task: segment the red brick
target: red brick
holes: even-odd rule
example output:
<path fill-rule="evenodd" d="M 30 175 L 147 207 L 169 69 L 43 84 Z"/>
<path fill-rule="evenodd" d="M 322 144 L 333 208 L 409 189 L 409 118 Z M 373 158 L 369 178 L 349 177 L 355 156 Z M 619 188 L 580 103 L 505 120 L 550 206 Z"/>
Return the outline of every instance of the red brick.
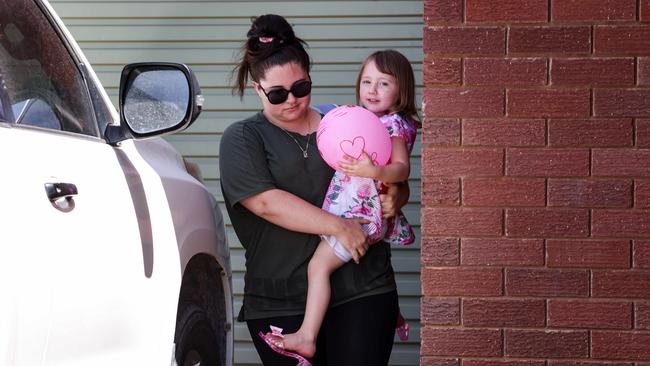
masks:
<path fill-rule="evenodd" d="M 548 326 L 553 327 L 593 329 L 627 329 L 631 328 L 632 318 L 632 303 L 626 302 L 610 302 L 578 300 L 550 300 L 548 312 Z"/>
<path fill-rule="evenodd" d="M 650 268 L 650 241 L 645 240 L 638 240 L 634 242 L 633 256 L 634 258 L 634 267 L 639 268 Z"/>
<path fill-rule="evenodd" d="M 500 356 L 502 351 L 502 336 L 500 330 L 484 329 L 470 329 L 428 328 L 422 328 L 422 344 L 428 346 L 422 348 L 422 354 L 426 356 L 445 356 L 478 357 L 493 357 Z"/>
<path fill-rule="evenodd" d="M 425 27 L 423 37 L 423 50 L 425 53 L 442 54 L 450 54 L 503 55 L 505 52 L 505 29 L 501 27 Z"/>
<path fill-rule="evenodd" d="M 559 331 L 537 330 L 505 330 L 505 355 L 509 357 L 515 357 L 554 358 L 585 358 L 589 356 L 589 335 L 587 331 Z"/>
<path fill-rule="evenodd" d="M 452 359 L 432 357 L 421 357 L 419 365 L 422 366 L 460 366 L 460 359 Z M 421 345 L 426 348 L 428 345 Z M 634 365 L 629 365 L 632 366 Z"/>
<path fill-rule="evenodd" d="M 424 14 L 424 21 L 428 24 L 432 24 L 441 22 L 448 23 L 458 22 L 462 21 L 462 0 L 423 0 Z"/>
<path fill-rule="evenodd" d="M 650 208 L 650 180 L 644 179 L 635 179 L 634 194 L 634 206 L 637 208 Z"/>
<path fill-rule="evenodd" d="M 566 27 L 556 26 L 554 27 L 511 27 L 508 36 L 508 53 L 547 54 L 551 53 L 570 54 L 589 54 L 591 51 L 591 29 L 587 26 L 582 26 Z"/>
<path fill-rule="evenodd" d="M 534 118 L 545 117 L 588 117 L 590 114 L 590 90 L 582 89 L 512 89 L 507 91 L 507 114 L 511 117 L 530 117 Z"/>
<path fill-rule="evenodd" d="M 501 299 L 468 299 L 463 301 L 462 309 L 463 319 L 463 325 L 467 327 L 543 327 L 545 324 L 545 310 L 546 312 L 545 300 L 513 300 L 509 299 L 505 300 Z"/>
<path fill-rule="evenodd" d="M 614 55 L 618 56 L 629 55 L 634 56 L 650 54 L 650 26 L 627 25 L 625 26 L 596 26 L 594 32 L 594 53 L 597 55 Z"/>
<path fill-rule="evenodd" d="M 429 206 L 458 206 L 460 203 L 460 178 L 430 178 L 428 179 L 424 179 L 422 183 L 422 204 Z"/>
<path fill-rule="evenodd" d="M 463 359 L 463 366 L 545 366 L 545 362 L 542 360 L 522 360 L 492 359 Z"/>
<path fill-rule="evenodd" d="M 597 237 L 639 238 L 646 238 L 650 237 L 650 210 L 620 210 L 594 209 L 592 212 L 592 236 Z"/>
<path fill-rule="evenodd" d="M 507 236 L 533 238 L 533 237 L 542 238 L 552 237 L 556 238 L 587 237 L 589 233 L 588 227 L 589 223 L 589 211 L 586 209 L 560 209 L 514 208 L 512 209 L 506 209 L 506 224 L 505 228 Z"/>
<path fill-rule="evenodd" d="M 461 360 L 457 359 L 437 358 L 435 357 L 421 357 L 419 366 L 460 366 L 460 361 Z M 422 345 L 423 348 L 427 348 L 429 345 Z"/>
<path fill-rule="evenodd" d="M 545 180 L 540 178 L 463 178 L 462 200 L 464 206 L 494 206 L 501 207 L 524 206 L 545 206 Z"/>
<path fill-rule="evenodd" d="M 546 22 L 548 19 L 548 0 L 466 0 L 466 22 L 481 22 L 485 21 L 492 22 Z"/>
<path fill-rule="evenodd" d="M 609 147 L 632 146 L 633 142 L 633 125 L 631 119 L 620 119 L 574 120 L 550 120 L 548 123 L 548 137 L 550 146 L 563 147 Z"/>
<path fill-rule="evenodd" d="M 461 242 L 461 265 L 468 266 L 476 265 L 481 266 L 544 266 L 544 243 L 542 239 L 501 239 L 463 238 Z"/>
<path fill-rule="evenodd" d="M 650 21 L 650 0 L 640 0 L 640 20 L 643 21 Z"/>
<path fill-rule="evenodd" d="M 428 118 L 425 118 L 423 123 L 422 138 L 422 143 L 426 145 L 460 145 L 461 135 L 461 125 L 459 119 Z"/>
<path fill-rule="evenodd" d="M 500 296 L 502 293 L 503 278 L 501 269 L 447 268 L 422 268 L 422 293 L 426 296 Z"/>
<path fill-rule="evenodd" d="M 612 298 L 650 298 L 650 271 L 629 271 L 621 270 L 619 271 L 593 271 L 592 278 L 592 290 L 591 294 L 593 297 Z"/>
<path fill-rule="evenodd" d="M 650 176 L 650 150 L 644 149 L 639 150 L 633 149 L 592 149 L 592 175 L 597 176 L 620 176 L 627 177 Z"/>
<path fill-rule="evenodd" d="M 632 21 L 636 20 L 636 0 L 552 0 L 552 21 L 620 21 L 627 20 Z"/>
<path fill-rule="evenodd" d="M 421 241 L 421 261 L 423 266 L 457 266 L 459 263 L 460 250 L 458 238 L 448 238 L 430 237 L 424 236 Z"/>
<path fill-rule="evenodd" d="M 467 119 L 462 121 L 462 145 L 514 146 L 544 146 L 546 138 L 546 125 L 544 120 L 526 120 L 504 119 L 489 120 Z"/>
<path fill-rule="evenodd" d="M 551 84 L 555 86 L 576 86 L 581 85 L 604 86 L 630 86 L 634 85 L 634 58 L 571 58 L 569 59 L 552 59 L 550 76 Z"/>
<path fill-rule="evenodd" d="M 548 366 L 634 366 L 634 363 L 614 362 L 592 362 L 588 361 L 554 360 L 548 360 Z"/>
<path fill-rule="evenodd" d="M 510 149 L 506 149 L 506 175 L 511 176 L 555 177 L 585 176 L 589 176 L 589 150 L 585 149 L 525 149 L 514 148 Z"/>
<path fill-rule="evenodd" d="M 603 240 L 599 241 L 589 240 L 547 240 L 547 263 L 549 267 L 568 267 L 591 268 L 630 268 L 630 258 L 631 248 L 629 240 Z"/>
<path fill-rule="evenodd" d="M 646 117 L 650 116 L 650 90 L 646 89 L 594 89 L 594 115 L 597 117 Z"/>
<path fill-rule="evenodd" d="M 473 149 L 467 148 L 453 149 L 423 148 L 422 167 L 422 174 L 424 177 L 435 176 L 443 176 L 447 177 L 456 176 L 501 176 L 503 169 L 503 150 L 499 149 Z"/>
<path fill-rule="evenodd" d="M 424 114 L 428 117 L 499 117 L 504 115 L 505 96 L 503 90 L 499 89 L 463 89 L 459 88 L 449 89 L 430 89 L 424 90 L 424 99 L 426 102 L 424 108 Z"/>
<path fill-rule="evenodd" d="M 437 298 L 423 297 L 421 300 L 421 320 L 424 325 L 456 325 L 460 324 L 460 299 L 456 298 Z"/>
<path fill-rule="evenodd" d="M 650 148 L 650 120 L 646 119 L 636 120 L 636 146 L 640 148 Z"/>
<path fill-rule="evenodd" d="M 591 356 L 594 358 L 620 360 L 634 360 L 645 361 L 650 359 L 650 333 L 614 331 L 592 331 L 591 349 L 592 347 Z"/>
<path fill-rule="evenodd" d="M 632 181 L 628 180 L 604 179 L 548 179 L 548 206 L 555 206 L 582 207 L 630 207 L 632 202 Z"/>
<path fill-rule="evenodd" d="M 637 58 L 637 68 L 637 84 L 644 86 L 650 85 L 650 57 L 641 57 Z"/>
<path fill-rule="evenodd" d="M 431 235 L 462 236 L 498 236 L 502 234 L 502 214 L 501 209 L 483 208 L 426 208 L 422 210 L 422 223 L 423 229 L 426 233 Z"/>
<path fill-rule="evenodd" d="M 457 58 L 437 58 L 426 55 L 423 65 L 423 80 L 425 85 L 458 85 L 462 83 L 461 68 L 461 59 Z"/>
<path fill-rule="evenodd" d="M 637 302 L 635 305 L 635 329 L 641 329 L 650 330 L 650 302 Z"/>
<path fill-rule="evenodd" d="M 587 297 L 589 294 L 589 271 L 585 270 L 560 270 L 538 269 L 506 269 L 506 292 L 508 296 L 524 296 L 547 297 Z"/>
<path fill-rule="evenodd" d="M 547 60 L 544 58 L 509 58 L 505 59 L 497 58 L 465 58 L 463 67 L 465 84 L 470 85 L 477 85 L 481 86 L 488 85 L 501 86 L 499 85 L 518 86 L 524 86 L 545 85 L 547 81 Z"/>

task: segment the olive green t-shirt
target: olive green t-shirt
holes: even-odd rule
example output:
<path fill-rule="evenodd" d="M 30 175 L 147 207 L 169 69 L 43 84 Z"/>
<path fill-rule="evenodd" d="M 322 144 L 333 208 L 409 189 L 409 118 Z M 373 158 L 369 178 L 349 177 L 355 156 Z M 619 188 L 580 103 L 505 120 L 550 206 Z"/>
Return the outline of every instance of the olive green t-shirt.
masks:
<path fill-rule="evenodd" d="M 288 230 L 267 221 L 253 213 L 240 204 L 241 200 L 271 189 L 285 190 L 320 208 L 334 171 L 322 159 L 316 147 L 316 133 L 306 136 L 289 132 L 293 139 L 282 129 L 268 121 L 261 112 L 245 120 L 234 123 L 226 129 L 220 143 L 220 169 L 221 185 L 228 213 L 236 233 L 245 250 L 246 269 L 243 306 L 239 314 L 239 321 L 304 313 L 307 289 L 307 266 L 320 240 L 318 236 Z M 394 275 L 390 261 L 390 246 L 381 241 L 371 247 L 359 265 L 353 262 L 347 263 L 332 275 L 332 296 L 331 305 L 337 305 L 361 297 L 388 292 L 395 289 Z M 297 143 L 304 149 L 309 138 L 308 157 L 304 158 L 302 152 Z"/>

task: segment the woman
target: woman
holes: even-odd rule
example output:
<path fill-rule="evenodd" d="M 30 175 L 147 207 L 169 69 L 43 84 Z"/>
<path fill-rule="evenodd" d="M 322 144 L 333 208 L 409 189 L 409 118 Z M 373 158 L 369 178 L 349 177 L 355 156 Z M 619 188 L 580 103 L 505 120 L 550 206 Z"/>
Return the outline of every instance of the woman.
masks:
<path fill-rule="evenodd" d="M 318 234 L 335 235 L 358 263 L 349 262 L 332 275 L 332 300 L 317 340 L 317 352 L 312 361 L 314 365 L 387 365 L 392 347 L 398 308 L 395 280 L 390 261 L 390 246 L 383 242 L 369 246 L 361 226 L 365 221 L 358 219 L 342 219 L 320 209 L 334 171 L 321 158 L 315 145 L 315 133 L 322 115 L 309 106 L 311 89 L 310 60 L 303 46 L 304 42 L 295 36 L 292 28 L 282 16 L 264 15 L 253 19 L 236 71 L 237 76 L 234 88 L 242 96 L 249 78 L 263 105 L 263 110 L 247 119 L 233 124 L 223 134 L 220 149 L 221 184 L 228 212 L 239 239 L 246 250 L 245 294 L 238 320 L 246 321 L 257 351 L 265 365 L 295 365 L 296 361 L 271 349 L 257 334 L 269 332 L 271 324 L 294 333 L 301 324 L 306 301 L 308 263 L 320 240 Z M 381 196 L 384 215 L 392 216 L 404 202 L 409 189 L 392 187 L 387 195 Z"/>

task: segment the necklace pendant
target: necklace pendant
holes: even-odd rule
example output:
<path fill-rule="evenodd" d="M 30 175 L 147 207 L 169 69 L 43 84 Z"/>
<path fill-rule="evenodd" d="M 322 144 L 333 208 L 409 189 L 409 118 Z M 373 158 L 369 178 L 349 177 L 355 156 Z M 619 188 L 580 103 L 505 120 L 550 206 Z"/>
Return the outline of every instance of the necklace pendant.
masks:
<path fill-rule="evenodd" d="M 305 159 L 308 158 L 308 154 L 307 151 L 303 151 L 303 156 Z"/>

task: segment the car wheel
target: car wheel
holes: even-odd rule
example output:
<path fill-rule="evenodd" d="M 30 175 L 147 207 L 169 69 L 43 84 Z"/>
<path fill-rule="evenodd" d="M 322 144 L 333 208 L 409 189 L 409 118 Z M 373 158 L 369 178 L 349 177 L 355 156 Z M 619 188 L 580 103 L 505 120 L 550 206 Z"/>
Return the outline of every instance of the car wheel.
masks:
<path fill-rule="evenodd" d="M 200 307 L 195 304 L 187 304 L 182 307 L 178 323 L 178 336 L 176 348 L 176 359 L 178 366 L 221 366 L 220 361 L 220 353 L 218 347 L 218 340 L 207 313 Z"/>

